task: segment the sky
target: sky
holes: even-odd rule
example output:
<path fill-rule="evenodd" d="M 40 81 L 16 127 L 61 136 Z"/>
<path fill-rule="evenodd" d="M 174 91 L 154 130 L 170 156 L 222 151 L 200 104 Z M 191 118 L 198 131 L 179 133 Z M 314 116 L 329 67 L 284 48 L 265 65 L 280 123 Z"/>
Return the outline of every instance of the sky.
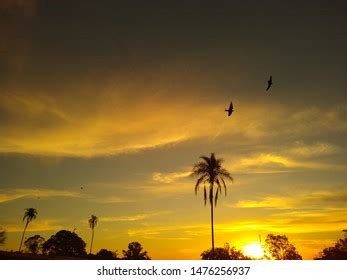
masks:
<path fill-rule="evenodd" d="M 342 230 L 347 227 L 347 143 L 347 78 L 347 34 L 346 1 L 170 1 L 85 1 L 1 0 L 0 8 L 0 226 L 7 231 L 7 242 L 0 249 L 17 250 L 24 225 L 22 220 L 25 207 L 35 207 L 39 216 L 29 225 L 26 237 L 39 233 L 47 239 L 61 229 L 73 230 L 86 241 L 88 250 L 91 237 L 88 220 L 93 213 L 100 218 L 95 231 L 94 251 L 104 248 L 121 251 L 131 241 L 139 241 L 153 259 L 200 259 L 200 253 L 211 246 L 209 206 L 204 206 L 203 193 L 194 194 L 195 181 L 189 174 L 199 157 L 214 152 L 234 178 L 226 197 L 220 197 L 215 212 L 215 244 L 220 248 L 227 242 L 238 248 L 265 238 L 268 233 L 286 234 L 305 259 L 312 259 L 322 249 L 342 237 Z M 232 100 L 235 112 L 228 118 L 225 111 Z M 273 75 L 273 86 L 266 92 L 269 75 Z"/>

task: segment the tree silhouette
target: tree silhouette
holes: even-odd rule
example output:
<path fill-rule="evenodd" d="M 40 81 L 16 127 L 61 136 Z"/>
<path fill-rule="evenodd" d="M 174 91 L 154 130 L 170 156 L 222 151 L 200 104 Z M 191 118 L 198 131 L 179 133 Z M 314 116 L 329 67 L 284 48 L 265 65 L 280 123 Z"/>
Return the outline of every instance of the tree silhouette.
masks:
<path fill-rule="evenodd" d="M 294 245 L 289 242 L 287 236 L 285 235 L 280 235 L 268 234 L 266 240 L 265 240 L 267 252 L 271 255 L 266 257 L 277 260 L 302 260 L 301 256 L 297 251 Z"/>
<path fill-rule="evenodd" d="M 22 236 L 19 248 L 19 251 L 21 251 L 22 246 L 25 233 L 29 223 L 34 219 L 37 217 L 37 210 L 34 208 L 27 208 L 24 213 L 23 220 L 23 221 L 26 220 L 26 221 Z"/>
<path fill-rule="evenodd" d="M 97 216 L 93 215 L 90 216 L 92 217 L 88 220 L 90 228 L 92 229 L 92 236 L 90 248 L 90 254 L 92 253 L 92 249 L 94 237 L 94 228 L 96 227 L 98 219 Z"/>
<path fill-rule="evenodd" d="M 205 206 L 207 201 L 207 189 L 205 184 L 208 183 L 209 185 L 208 196 L 211 209 L 211 222 L 212 244 L 212 253 L 214 250 L 214 207 L 216 207 L 219 195 L 222 191 L 222 185 L 226 196 L 226 180 L 234 181 L 233 179 L 228 171 L 222 167 L 223 159 L 216 159 L 213 152 L 210 157 L 203 156 L 199 157 L 203 160 L 194 165 L 191 175 L 197 178 L 195 189 L 195 194 L 197 194 L 200 185 L 203 184 L 204 186 L 204 200 Z M 215 183 L 217 186 L 215 193 L 214 189 Z"/>
<path fill-rule="evenodd" d="M 44 254 L 61 256 L 82 257 L 86 256 L 86 252 L 85 250 L 86 244 L 76 233 L 64 230 L 62 230 L 51 236 L 42 246 Z"/>
<path fill-rule="evenodd" d="M 3 245 L 5 243 L 6 237 L 6 232 L 3 230 L 1 230 L 0 233 L 0 245 Z"/>
<path fill-rule="evenodd" d="M 224 247 L 225 248 L 217 248 L 216 247 L 214 251 L 210 250 L 207 250 L 201 253 L 201 256 L 200 254 L 202 260 L 250 260 L 250 258 L 246 256 L 239 250 L 238 250 L 234 247 L 230 247 L 228 243 L 226 243 Z"/>
<path fill-rule="evenodd" d="M 343 239 L 339 239 L 335 244 L 333 247 L 330 247 L 323 249 L 324 250 L 318 254 L 320 255 L 314 259 L 319 260 L 347 260 L 347 238 Z"/>
<path fill-rule="evenodd" d="M 24 246 L 26 247 L 28 252 L 35 254 L 37 254 L 41 252 L 42 250 L 42 246 L 45 241 L 45 239 L 39 235 L 35 235 L 31 237 L 30 237 L 24 242 Z"/>
<path fill-rule="evenodd" d="M 150 260 L 150 258 L 148 255 L 147 251 L 143 251 L 143 248 L 141 244 L 137 242 L 130 242 L 128 246 L 128 250 L 123 250 L 123 259 L 126 260 Z"/>
<path fill-rule="evenodd" d="M 118 259 L 117 255 L 117 251 L 115 252 L 110 251 L 106 249 L 102 249 L 95 255 L 96 259 L 101 260 L 114 260 Z"/>

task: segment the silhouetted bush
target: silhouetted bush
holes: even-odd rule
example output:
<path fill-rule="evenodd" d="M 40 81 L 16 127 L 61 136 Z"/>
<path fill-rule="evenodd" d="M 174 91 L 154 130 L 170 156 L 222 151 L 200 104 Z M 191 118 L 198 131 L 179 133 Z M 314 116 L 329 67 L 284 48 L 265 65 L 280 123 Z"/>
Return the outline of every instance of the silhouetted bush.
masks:
<path fill-rule="evenodd" d="M 318 254 L 320 255 L 314 259 L 319 260 L 347 260 L 347 238 L 343 239 L 339 239 L 335 244 L 333 247 L 330 247 L 323 249 L 324 250 Z"/>
<path fill-rule="evenodd" d="M 101 249 L 95 256 L 96 259 L 103 260 L 114 260 L 118 259 L 117 255 L 117 251 L 115 252 L 110 251 L 106 249 Z"/>
<path fill-rule="evenodd" d="M 202 260 L 248 260 L 252 259 L 246 256 L 239 250 L 238 250 L 234 247 L 230 247 L 228 243 L 226 243 L 224 247 L 224 248 L 219 247 L 214 249 L 214 253 L 212 249 L 202 252 L 200 256 L 201 256 Z"/>
<path fill-rule="evenodd" d="M 265 239 L 266 244 L 266 248 L 270 256 L 266 256 L 267 258 L 279 260 L 302 260 L 301 256 L 297 251 L 294 245 L 289 242 L 287 236 L 285 235 L 280 235 L 268 234 L 266 240 Z"/>
<path fill-rule="evenodd" d="M 141 244 L 137 242 L 133 242 L 128 244 L 128 250 L 123 250 L 123 259 L 126 260 L 150 260 L 150 258 L 148 255 L 147 251 L 143 251 L 143 248 Z"/>
<path fill-rule="evenodd" d="M 45 239 L 39 235 L 34 235 L 36 236 L 29 237 L 24 243 L 24 245 L 29 253 L 38 254 L 42 252 L 42 246 L 45 241 Z"/>
<path fill-rule="evenodd" d="M 43 254 L 62 256 L 79 257 L 83 257 L 87 255 L 85 250 L 86 244 L 76 233 L 64 230 L 62 230 L 51 236 L 43 245 Z"/>

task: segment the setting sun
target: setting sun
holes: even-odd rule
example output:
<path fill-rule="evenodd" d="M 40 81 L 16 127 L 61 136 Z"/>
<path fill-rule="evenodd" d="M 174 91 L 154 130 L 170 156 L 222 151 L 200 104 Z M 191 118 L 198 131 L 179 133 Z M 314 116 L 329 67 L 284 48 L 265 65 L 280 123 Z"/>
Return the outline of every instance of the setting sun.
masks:
<path fill-rule="evenodd" d="M 258 259 L 264 256 L 264 252 L 262 247 L 259 243 L 255 242 L 254 243 L 250 243 L 244 246 L 243 249 L 244 252 L 247 256 Z"/>

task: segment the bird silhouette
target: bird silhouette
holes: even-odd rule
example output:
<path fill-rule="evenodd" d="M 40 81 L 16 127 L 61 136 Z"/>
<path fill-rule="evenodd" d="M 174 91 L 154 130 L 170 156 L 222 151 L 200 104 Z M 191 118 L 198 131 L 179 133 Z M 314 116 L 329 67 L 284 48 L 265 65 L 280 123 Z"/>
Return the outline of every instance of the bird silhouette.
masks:
<path fill-rule="evenodd" d="M 269 90 L 273 83 L 272 81 L 272 77 L 271 75 L 268 81 L 268 86 L 266 90 L 267 92 Z"/>
<path fill-rule="evenodd" d="M 233 112 L 233 104 L 231 101 L 229 108 L 230 109 L 225 109 L 226 112 L 228 112 L 228 116 L 232 116 L 231 115 Z"/>
<path fill-rule="evenodd" d="M 81 190 L 83 190 L 83 187 L 81 187 Z"/>

